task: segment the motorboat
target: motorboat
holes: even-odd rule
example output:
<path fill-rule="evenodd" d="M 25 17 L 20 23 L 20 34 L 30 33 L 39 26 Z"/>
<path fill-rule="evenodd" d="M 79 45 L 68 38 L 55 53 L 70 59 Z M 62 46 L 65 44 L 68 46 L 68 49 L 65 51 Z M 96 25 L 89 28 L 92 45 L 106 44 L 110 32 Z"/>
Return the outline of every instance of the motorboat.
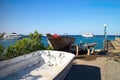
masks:
<path fill-rule="evenodd" d="M 15 33 L 12 33 L 8 34 L 4 34 L 2 38 L 5 39 L 18 39 L 22 37 L 20 34 Z"/>
<path fill-rule="evenodd" d="M 67 52 L 60 51 L 46 50 L 42 50 L 40 51 L 32 52 L 32 53 L 20 56 L 12 59 L 6 60 L 0 62 L 0 80 L 64 80 L 64 79 L 69 71 L 72 65 L 72 61 L 73 61 L 75 55 L 71 53 Z"/>
<path fill-rule="evenodd" d="M 86 37 L 94 37 L 94 34 L 90 33 L 85 33 L 81 36 Z"/>

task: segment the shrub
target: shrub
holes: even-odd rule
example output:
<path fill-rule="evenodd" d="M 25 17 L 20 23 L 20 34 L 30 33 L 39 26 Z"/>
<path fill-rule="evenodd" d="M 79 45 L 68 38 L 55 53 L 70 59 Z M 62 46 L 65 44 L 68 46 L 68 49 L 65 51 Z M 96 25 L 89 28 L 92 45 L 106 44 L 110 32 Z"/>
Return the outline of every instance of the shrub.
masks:
<path fill-rule="evenodd" d="M 0 59 L 1 57 L 2 56 L 4 51 L 4 47 L 0 44 Z"/>
<path fill-rule="evenodd" d="M 33 49 L 33 51 L 41 50 L 45 49 L 45 47 L 43 43 L 41 42 L 42 34 L 39 34 L 36 30 L 34 33 L 30 33 L 29 38 L 30 36 L 30 38 L 33 42 L 32 41 L 32 46 L 34 46 Z"/>
<path fill-rule="evenodd" d="M 36 30 L 34 33 L 30 33 L 29 37 L 31 37 L 29 38 L 35 41 L 40 42 L 41 42 L 41 40 L 42 34 L 39 34 Z"/>
<path fill-rule="evenodd" d="M 54 50 L 54 48 L 49 45 L 45 48 L 48 50 Z"/>
<path fill-rule="evenodd" d="M 45 49 L 45 47 L 43 43 L 41 41 L 41 36 L 42 38 L 41 34 L 40 34 L 36 31 L 32 34 L 31 32 L 30 37 L 31 38 L 24 38 L 18 41 L 13 45 L 7 48 L 9 49 L 6 50 L 6 54 L 4 56 L 5 59 L 7 59 L 15 57 L 26 54 L 39 50 L 41 50 Z"/>
<path fill-rule="evenodd" d="M 0 54 L 1 56 L 4 50 L 4 47 L 0 44 Z"/>
<path fill-rule="evenodd" d="M 9 49 L 6 50 L 6 54 L 4 55 L 5 57 L 5 59 L 7 59 L 11 58 L 25 54 L 26 54 L 32 51 L 28 48 L 31 48 L 31 45 L 30 45 L 32 41 L 28 38 L 24 38 L 24 39 L 18 41 L 13 45 L 7 48 Z"/>
<path fill-rule="evenodd" d="M 3 60 L 4 49 L 5 49 L 0 43 L 0 61 Z"/>

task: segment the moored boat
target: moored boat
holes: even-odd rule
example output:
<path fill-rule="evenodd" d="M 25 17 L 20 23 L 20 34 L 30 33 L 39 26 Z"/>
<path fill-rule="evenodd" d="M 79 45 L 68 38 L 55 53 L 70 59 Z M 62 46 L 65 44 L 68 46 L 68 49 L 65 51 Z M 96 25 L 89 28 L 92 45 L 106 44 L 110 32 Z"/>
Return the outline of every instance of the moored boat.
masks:
<path fill-rule="evenodd" d="M 2 38 L 3 39 L 18 39 L 22 37 L 22 35 L 15 33 L 12 33 L 8 34 L 4 34 Z"/>
<path fill-rule="evenodd" d="M 85 33 L 81 36 L 86 37 L 94 37 L 94 34 L 90 33 Z"/>
<path fill-rule="evenodd" d="M 68 36 L 61 36 L 54 34 L 56 35 L 46 34 L 47 35 L 49 44 L 56 50 L 63 50 L 65 48 L 69 48 L 71 44 L 73 44 L 75 42 L 75 38 Z"/>
<path fill-rule="evenodd" d="M 70 69 L 72 65 L 72 61 L 75 55 L 71 53 L 60 51 L 44 50 L 40 51 L 34 52 L 33 53 L 21 56 L 11 59 L 3 61 L 0 62 L 0 80 L 64 80 L 65 77 Z"/>

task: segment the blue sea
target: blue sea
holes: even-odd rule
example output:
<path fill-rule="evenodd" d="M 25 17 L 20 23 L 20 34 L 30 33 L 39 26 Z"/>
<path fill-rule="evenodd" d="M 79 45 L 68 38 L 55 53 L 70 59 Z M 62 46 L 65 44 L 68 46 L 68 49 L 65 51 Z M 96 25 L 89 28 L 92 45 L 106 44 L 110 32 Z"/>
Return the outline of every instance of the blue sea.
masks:
<path fill-rule="evenodd" d="M 97 46 L 96 44 L 95 49 L 102 49 L 103 48 L 104 36 L 102 35 L 95 35 L 95 37 L 89 38 L 83 37 L 80 35 L 67 35 L 70 36 L 76 39 L 75 43 L 77 44 L 82 43 L 82 44 L 91 43 L 97 43 Z M 9 47 L 11 45 L 15 44 L 15 42 L 19 41 L 17 40 L 0 40 L 0 44 L 1 44 L 5 47 Z M 46 47 L 48 45 L 47 38 L 46 36 L 42 36 L 42 41 Z M 115 36 L 111 35 L 109 35 L 107 36 L 108 40 L 115 40 Z"/>

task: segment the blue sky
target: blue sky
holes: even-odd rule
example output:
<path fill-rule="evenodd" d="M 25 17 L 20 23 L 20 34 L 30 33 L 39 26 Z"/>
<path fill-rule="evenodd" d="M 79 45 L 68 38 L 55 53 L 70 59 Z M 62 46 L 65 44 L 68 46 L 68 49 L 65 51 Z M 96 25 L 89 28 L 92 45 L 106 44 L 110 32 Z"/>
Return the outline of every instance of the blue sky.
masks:
<path fill-rule="evenodd" d="M 54 33 L 61 34 L 67 33 L 70 34 L 80 35 L 86 32 L 90 32 L 94 34 L 103 34 L 104 32 L 104 24 L 107 24 L 107 34 L 114 34 L 117 32 L 119 32 L 120 34 L 120 0 L 0 0 L 0 32 L 5 32 L 9 33 L 14 32 L 22 34 L 30 34 L 28 33 L 33 32 L 36 30 L 43 34 L 49 33 L 54 34 Z"/>

